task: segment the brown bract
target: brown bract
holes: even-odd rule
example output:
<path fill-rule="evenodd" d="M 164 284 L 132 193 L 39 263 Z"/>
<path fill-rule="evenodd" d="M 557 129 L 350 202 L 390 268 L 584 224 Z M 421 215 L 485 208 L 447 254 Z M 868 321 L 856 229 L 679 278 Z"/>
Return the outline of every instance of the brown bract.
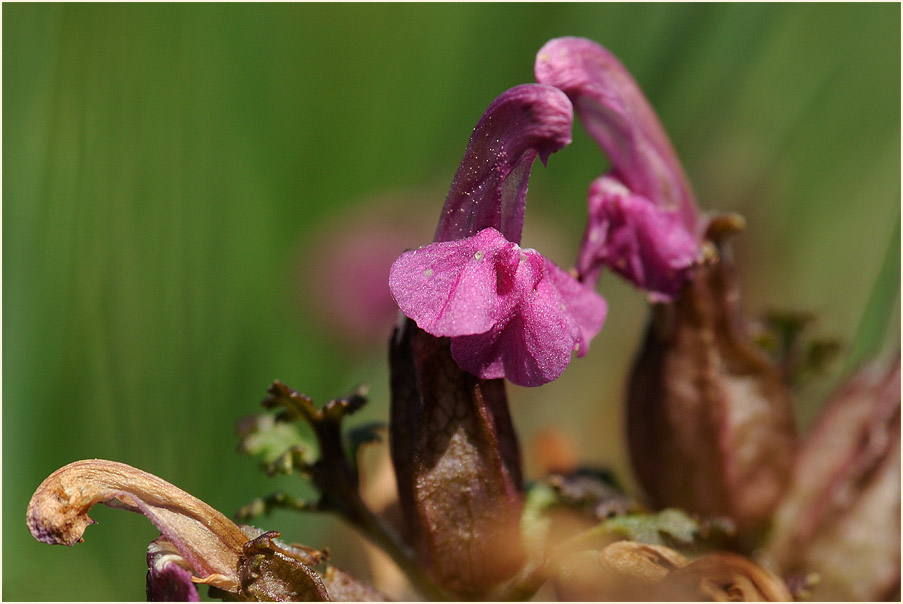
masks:
<path fill-rule="evenodd" d="M 792 596 L 780 578 L 745 557 L 731 553 L 714 553 L 693 561 L 669 577 L 668 589 L 689 599 L 719 601 L 741 601 L 748 602 L 757 601 L 780 602 L 792 601 Z"/>
<path fill-rule="evenodd" d="M 307 564 L 321 562 L 319 553 L 281 545 L 275 541 L 280 533 L 272 531 L 261 534 L 244 545 L 242 559 L 239 570 L 242 594 L 248 601 L 328 601 L 329 597 L 321 579 Z"/>
<path fill-rule="evenodd" d="M 399 490 L 399 502 L 409 530 L 408 539 L 441 587 L 475 598 L 512 576 L 523 563 L 524 555 L 518 534 L 522 501 L 520 456 L 502 380 L 482 380 L 460 369 L 451 356 L 448 339 L 431 336 L 406 319 L 396 331 L 391 347 L 392 385 L 391 451 Z"/>
<path fill-rule="evenodd" d="M 658 506 L 679 508 L 709 516 L 727 516 L 735 522 L 742 533 L 765 523 L 785 490 L 796 444 L 790 393 L 777 367 L 752 344 L 739 313 L 739 294 L 726 245 L 719 243 L 717 260 L 700 268 L 673 303 L 656 305 L 641 353 L 634 364 L 629 386 L 628 431 L 631 459 L 641 484 Z M 732 229 L 742 226 L 728 218 L 713 219 L 708 235 L 719 241 Z"/>
<path fill-rule="evenodd" d="M 633 577 L 643 581 L 656 582 L 665 578 L 672 570 L 682 567 L 686 564 L 686 559 L 676 551 L 663 546 L 639 543 L 630 541 L 619 541 L 609 545 L 602 550 L 600 557 L 603 567 L 613 572 Z"/>

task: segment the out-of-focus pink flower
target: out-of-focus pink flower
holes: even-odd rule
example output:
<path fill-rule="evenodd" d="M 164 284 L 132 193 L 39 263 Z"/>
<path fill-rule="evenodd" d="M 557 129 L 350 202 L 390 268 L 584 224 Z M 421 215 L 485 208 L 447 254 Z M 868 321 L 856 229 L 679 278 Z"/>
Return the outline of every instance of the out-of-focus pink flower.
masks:
<path fill-rule="evenodd" d="M 401 251 L 417 244 L 423 230 L 431 226 L 435 216 L 422 210 L 423 200 L 431 197 L 431 192 L 410 191 L 393 193 L 368 199 L 348 209 L 324 224 L 300 243 L 295 268 L 297 279 L 297 302 L 304 312 L 313 313 L 332 336 L 341 337 L 348 345 L 383 346 L 386 332 L 391 329 L 398 317 L 398 308 L 393 299 L 387 283 L 390 267 Z"/>

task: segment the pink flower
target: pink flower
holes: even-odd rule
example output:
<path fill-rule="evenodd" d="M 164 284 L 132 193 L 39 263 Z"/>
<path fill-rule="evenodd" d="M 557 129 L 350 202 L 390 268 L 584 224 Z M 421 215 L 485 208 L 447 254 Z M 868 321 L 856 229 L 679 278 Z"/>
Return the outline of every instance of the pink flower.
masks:
<path fill-rule="evenodd" d="M 558 87 L 568 95 L 584 127 L 609 157 L 613 167 L 605 177 L 592 184 L 589 197 L 589 217 L 578 264 L 581 280 L 594 284 L 604 264 L 659 300 L 670 300 L 686 282 L 699 255 L 698 231 L 700 227 L 695 198 L 678 159 L 660 122 L 632 76 L 614 56 L 596 43 L 582 38 L 566 37 L 550 40 L 538 53 L 534 72 L 538 82 Z"/>
<path fill-rule="evenodd" d="M 548 155 L 571 142 L 572 104 L 561 91 L 542 85 L 521 85 L 506 91 L 490 105 L 477 125 L 451 187 L 436 230 L 435 243 L 402 254 L 390 270 L 390 291 L 404 314 L 426 332 L 437 337 L 449 337 L 452 355 L 459 367 L 484 379 L 506 378 L 519 385 L 537 386 L 558 378 L 569 363 L 572 352 L 585 356 L 590 339 L 600 330 L 606 314 L 605 300 L 534 250 L 520 247 L 529 172 L 537 155 L 545 160 Z"/>

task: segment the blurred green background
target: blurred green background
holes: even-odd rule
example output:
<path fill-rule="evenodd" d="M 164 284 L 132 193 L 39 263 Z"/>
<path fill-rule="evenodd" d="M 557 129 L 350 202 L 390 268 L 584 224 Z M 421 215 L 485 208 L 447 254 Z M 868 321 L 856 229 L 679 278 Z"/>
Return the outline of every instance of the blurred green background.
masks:
<path fill-rule="evenodd" d="M 899 267 L 900 167 L 900 6 L 896 4 L 699 4 L 227 5 L 3 4 L 3 600 L 143 600 L 145 547 L 157 532 L 141 517 L 98 507 L 84 543 L 71 549 L 38 544 L 23 523 L 27 499 L 46 475 L 72 460 L 94 457 L 120 460 L 158 474 L 227 513 L 279 486 L 309 495 L 299 481 L 267 478 L 236 452 L 235 421 L 255 411 L 275 377 L 323 402 L 362 382 L 372 383 L 373 402 L 360 421 L 387 417 L 384 330 L 353 340 L 340 336 L 315 302 L 332 304 L 327 292 L 306 275 L 379 215 L 407 217 L 395 221 L 413 233 L 397 250 L 426 243 L 473 125 L 492 98 L 513 85 L 531 81 L 534 54 L 551 36 L 578 35 L 593 38 L 622 58 L 658 109 L 705 209 L 738 211 L 748 218 L 748 230 L 735 244 L 749 316 L 774 308 L 815 311 L 817 334 L 840 337 L 850 350 L 887 251 Z M 583 460 L 612 467 L 629 482 L 619 407 L 625 373 L 644 326 L 644 298 L 608 276 L 600 285 L 610 304 L 609 321 L 587 358 L 575 362 L 561 380 L 541 390 L 511 389 L 513 411 L 530 467 L 532 436 L 548 425 L 571 435 Z M 600 152 L 577 127 L 573 144 L 533 171 L 524 241 L 566 265 L 573 260 L 583 223 L 586 187 L 606 167 Z M 335 563 L 368 574 L 359 550 L 331 518 L 279 513 L 257 523 L 314 547 L 331 546 Z M 899 341 L 898 267 L 877 306 L 896 309 L 877 331 Z M 840 362 L 823 380 L 800 393 L 800 418 L 809 418 L 843 368 Z"/>

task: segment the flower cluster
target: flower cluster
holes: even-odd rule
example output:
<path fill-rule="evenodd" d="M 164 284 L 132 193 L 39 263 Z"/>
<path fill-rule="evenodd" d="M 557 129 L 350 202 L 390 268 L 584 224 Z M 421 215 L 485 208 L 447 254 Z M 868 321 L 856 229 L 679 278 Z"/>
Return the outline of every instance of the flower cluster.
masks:
<path fill-rule="evenodd" d="M 336 513 L 389 555 L 411 583 L 403 599 L 526 600 L 547 584 L 560 599 L 764 601 L 900 598 L 900 356 L 859 372 L 831 400 L 810 434 L 799 437 L 794 422 L 792 365 L 781 355 L 800 348 L 800 326 L 775 331 L 785 340 L 770 353 L 757 344 L 740 314 L 738 282 L 728 243 L 745 225 L 739 215 L 701 215 L 686 176 L 657 116 L 624 66 L 599 44 L 581 38 L 558 38 L 541 47 L 534 64 L 537 83 L 515 86 L 492 102 L 475 127 L 444 204 L 432 244 L 402 252 L 390 269 L 389 289 L 402 312 L 390 341 L 390 454 L 396 489 L 391 506 L 375 511 L 363 496 L 358 450 L 383 438 L 380 425 L 345 429 L 345 420 L 368 402 L 362 389 L 317 408 L 311 399 L 275 381 L 263 403 L 268 412 L 240 422 L 241 452 L 260 458 L 267 473 L 300 474 L 316 488 L 318 499 L 304 502 L 283 491 L 254 500 L 237 514 L 244 522 L 277 508 Z M 150 600 L 198 600 L 197 585 L 208 585 L 212 596 L 231 601 L 383 601 L 384 594 L 328 562 L 328 552 L 279 541 L 280 533 L 237 524 L 203 502 L 158 478 L 122 463 L 90 459 L 64 466 L 39 485 L 27 509 L 27 525 L 37 541 L 68 545 L 80 542 L 96 503 L 144 514 L 162 534 L 147 549 L 147 595 Z M 585 356 L 609 309 L 595 288 L 605 267 L 648 293 L 650 321 L 627 380 L 627 445 L 640 494 L 625 493 L 608 472 L 558 460 L 555 471 L 525 486 L 519 444 L 508 404 L 505 382 L 537 387 L 561 377 L 574 355 Z M 611 162 L 611 169 L 589 185 L 587 226 L 573 268 L 567 271 L 521 243 L 528 183 L 533 164 L 570 144 L 574 113 Z"/>

